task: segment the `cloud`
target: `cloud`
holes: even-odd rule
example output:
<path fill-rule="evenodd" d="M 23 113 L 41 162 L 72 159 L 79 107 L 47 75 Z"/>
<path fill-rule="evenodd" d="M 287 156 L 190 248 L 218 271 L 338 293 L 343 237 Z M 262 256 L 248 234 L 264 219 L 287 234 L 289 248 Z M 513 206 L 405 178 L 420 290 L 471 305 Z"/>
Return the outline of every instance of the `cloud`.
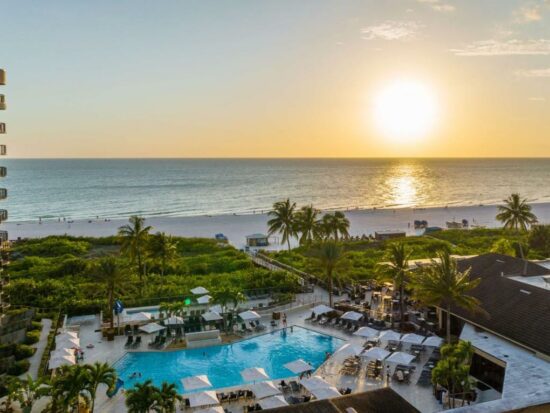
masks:
<path fill-rule="evenodd" d="M 521 23 L 526 23 L 538 21 L 542 20 L 541 6 L 536 4 L 525 6 L 520 9 L 516 12 L 517 21 Z"/>
<path fill-rule="evenodd" d="M 519 70 L 515 72 L 516 75 L 521 77 L 536 78 L 543 78 L 550 77 L 550 68 L 547 68 L 543 69 L 529 69 Z"/>
<path fill-rule="evenodd" d="M 545 102 L 546 100 L 546 98 L 544 97 L 529 97 L 528 99 L 529 101 L 540 102 Z"/>
<path fill-rule="evenodd" d="M 440 0 L 416 0 L 420 3 L 428 4 L 433 10 L 440 12 L 452 12 L 456 9 L 454 5 L 447 3 L 443 2 Z"/>
<path fill-rule="evenodd" d="M 413 21 L 395 21 L 389 20 L 380 24 L 367 27 L 361 29 L 361 32 L 363 39 L 368 40 L 380 39 L 385 40 L 409 40 L 415 37 L 417 32 L 423 27 L 421 25 Z"/>
<path fill-rule="evenodd" d="M 455 49 L 451 49 L 451 52 L 459 56 L 506 56 L 529 55 L 550 55 L 550 39 L 523 40 L 513 39 L 503 41 L 491 39 L 473 42 L 463 48 Z"/>

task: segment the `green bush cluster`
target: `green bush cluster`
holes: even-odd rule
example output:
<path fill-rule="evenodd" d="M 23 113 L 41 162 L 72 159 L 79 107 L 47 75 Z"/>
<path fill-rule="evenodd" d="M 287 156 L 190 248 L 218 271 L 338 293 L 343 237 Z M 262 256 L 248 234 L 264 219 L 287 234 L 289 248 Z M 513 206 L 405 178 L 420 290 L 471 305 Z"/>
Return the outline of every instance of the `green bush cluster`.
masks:
<path fill-rule="evenodd" d="M 31 345 L 36 343 L 39 341 L 40 337 L 40 331 L 29 331 L 26 333 L 25 340 L 25 344 Z"/>
<path fill-rule="evenodd" d="M 16 360 L 22 360 L 30 357 L 34 354 L 36 350 L 35 348 L 25 344 L 17 344 L 15 348 L 14 355 Z"/>
<path fill-rule="evenodd" d="M 25 373 L 29 370 L 30 366 L 30 361 L 25 359 L 26 360 L 22 360 L 16 361 L 14 365 L 10 367 L 7 372 L 9 374 L 7 375 L 18 376 Z"/>

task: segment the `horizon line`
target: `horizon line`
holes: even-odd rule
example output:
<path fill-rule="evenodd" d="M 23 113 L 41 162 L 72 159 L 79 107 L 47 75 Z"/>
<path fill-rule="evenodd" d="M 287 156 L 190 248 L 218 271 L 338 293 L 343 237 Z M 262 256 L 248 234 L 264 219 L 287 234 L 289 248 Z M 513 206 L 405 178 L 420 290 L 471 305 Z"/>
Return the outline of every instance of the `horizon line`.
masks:
<path fill-rule="evenodd" d="M 502 156 L 452 156 L 430 157 L 417 156 L 357 157 L 322 157 L 300 156 L 278 157 L 218 157 L 120 157 L 86 157 L 82 156 L 70 157 L 8 157 L 3 159 L 10 160 L 395 160 L 399 159 L 440 160 L 468 160 L 472 159 L 485 160 L 517 160 L 530 159 L 541 160 L 550 159 L 550 155 L 546 156 L 516 156 L 512 157 Z"/>

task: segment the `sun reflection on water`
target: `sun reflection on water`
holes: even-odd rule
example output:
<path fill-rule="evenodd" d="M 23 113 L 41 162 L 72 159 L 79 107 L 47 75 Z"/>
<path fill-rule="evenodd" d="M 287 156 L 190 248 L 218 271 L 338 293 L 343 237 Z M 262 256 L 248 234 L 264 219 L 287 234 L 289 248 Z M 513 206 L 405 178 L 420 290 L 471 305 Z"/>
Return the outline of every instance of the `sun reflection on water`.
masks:
<path fill-rule="evenodd" d="M 401 207 L 411 207 L 419 204 L 419 190 L 421 185 L 422 175 L 422 167 L 413 163 L 403 163 L 401 164 L 395 165 L 389 173 L 385 183 L 386 189 L 388 191 L 387 196 L 390 205 Z"/>

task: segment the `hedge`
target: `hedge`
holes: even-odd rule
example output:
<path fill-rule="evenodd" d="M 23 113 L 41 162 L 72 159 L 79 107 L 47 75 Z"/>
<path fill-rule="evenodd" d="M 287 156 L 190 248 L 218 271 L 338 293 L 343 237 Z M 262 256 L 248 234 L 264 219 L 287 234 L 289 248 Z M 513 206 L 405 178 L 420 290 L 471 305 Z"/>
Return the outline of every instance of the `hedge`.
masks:
<path fill-rule="evenodd" d="M 10 375 L 14 376 L 18 376 L 28 371 L 30 367 L 30 361 L 26 359 L 25 360 L 21 360 L 16 362 L 13 366 L 9 368 L 7 373 Z"/>
<path fill-rule="evenodd" d="M 15 348 L 14 354 L 15 358 L 17 361 L 25 359 L 30 357 L 35 353 L 36 349 L 33 347 L 23 344 L 17 344 Z"/>
<path fill-rule="evenodd" d="M 25 344 L 33 344 L 37 343 L 40 339 L 40 331 L 30 331 L 26 333 Z"/>

